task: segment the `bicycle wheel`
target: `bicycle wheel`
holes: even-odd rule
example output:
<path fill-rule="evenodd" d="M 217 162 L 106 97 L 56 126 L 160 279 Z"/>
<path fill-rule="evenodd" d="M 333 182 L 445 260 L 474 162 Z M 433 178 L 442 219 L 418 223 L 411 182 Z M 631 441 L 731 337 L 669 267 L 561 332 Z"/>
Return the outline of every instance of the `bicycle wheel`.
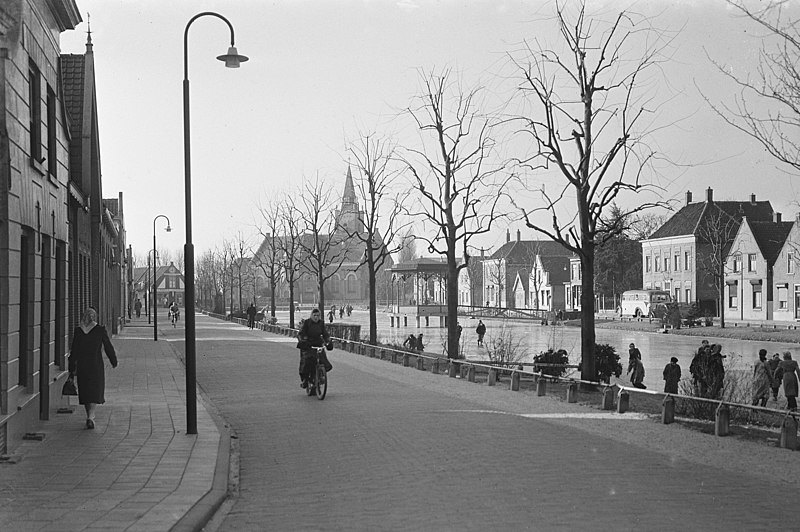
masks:
<path fill-rule="evenodd" d="M 326 370 L 323 364 L 319 364 L 316 369 L 316 394 L 318 399 L 322 400 L 325 398 L 327 390 L 327 379 Z"/>

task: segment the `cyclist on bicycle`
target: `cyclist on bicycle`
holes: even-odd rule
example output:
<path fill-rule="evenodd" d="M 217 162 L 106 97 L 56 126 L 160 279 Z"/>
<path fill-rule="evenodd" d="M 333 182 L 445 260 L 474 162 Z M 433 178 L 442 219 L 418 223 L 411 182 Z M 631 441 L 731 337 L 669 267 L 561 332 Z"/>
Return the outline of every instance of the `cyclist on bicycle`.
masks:
<path fill-rule="evenodd" d="M 169 311 L 173 327 L 175 327 L 179 317 L 179 308 L 176 303 L 177 302 L 173 301 L 170 307 Z"/>
<path fill-rule="evenodd" d="M 320 309 L 316 308 L 311 311 L 310 319 L 304 321 L 298 333 L 298 343 L 302 345 L 300 356 L 299 374 L 301 379 L 301 388 L 307 388 L 309 379 L 313 375 L 315 360 L 315 353 L 313 348 L 326 345 L 330 345 L 330 338 L 326 330 L 324 322 L 321 318 L 321 314 Z M 331 371 L 332 367 L 324 352 L 321 357 L 327 371 Z"/>

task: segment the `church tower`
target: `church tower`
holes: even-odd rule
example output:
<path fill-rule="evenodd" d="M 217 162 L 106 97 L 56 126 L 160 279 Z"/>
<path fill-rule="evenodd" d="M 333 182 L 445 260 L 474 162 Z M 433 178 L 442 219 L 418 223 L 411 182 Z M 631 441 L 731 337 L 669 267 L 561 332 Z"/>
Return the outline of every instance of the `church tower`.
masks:
<path fill-rule="evenodd" d="M 364 229 L 363 222 L 364 213 L 360 209 L 354 186 L 350 167 L 348 166 L 341 207 L 336 214 L 337 223 L 343 229 L 350 232 L 356 230 L 361 233 Z"/>

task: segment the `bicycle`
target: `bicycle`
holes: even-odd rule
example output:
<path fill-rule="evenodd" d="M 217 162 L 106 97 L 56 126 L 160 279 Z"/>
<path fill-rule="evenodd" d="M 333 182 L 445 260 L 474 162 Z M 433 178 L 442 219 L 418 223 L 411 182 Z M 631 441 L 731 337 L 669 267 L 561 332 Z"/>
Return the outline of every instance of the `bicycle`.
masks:
<path fill-rule="evenodd" d="M 176 328 L 176 325 L 179 318 L 179 311 L 171 311 L 170 314 L 173 328 Z"/>
<path fill-rule="evenodd" d="M 314 357 L 314 367 L 312 376 L 308 379 L 308 385 L 306 389 L 308 396 L 316 395 L 319 400 L 324 400 L 327 392 L 328 383 L 327 378 L 327 373 L 322 356 L 326 349 L 323 345 L 322 347 L 312 347 L 310 351 Z"/>

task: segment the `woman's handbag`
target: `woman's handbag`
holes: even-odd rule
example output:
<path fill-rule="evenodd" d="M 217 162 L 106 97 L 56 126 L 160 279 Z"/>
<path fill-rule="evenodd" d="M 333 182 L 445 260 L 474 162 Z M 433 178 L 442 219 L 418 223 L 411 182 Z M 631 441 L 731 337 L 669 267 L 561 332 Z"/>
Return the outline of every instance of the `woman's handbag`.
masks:
<path fill-rule="evenodd" d="M 62 388 L 62 396 L 77 396 L 78 394 L 73 378 L 69 378 L 64 384 Z"/>

